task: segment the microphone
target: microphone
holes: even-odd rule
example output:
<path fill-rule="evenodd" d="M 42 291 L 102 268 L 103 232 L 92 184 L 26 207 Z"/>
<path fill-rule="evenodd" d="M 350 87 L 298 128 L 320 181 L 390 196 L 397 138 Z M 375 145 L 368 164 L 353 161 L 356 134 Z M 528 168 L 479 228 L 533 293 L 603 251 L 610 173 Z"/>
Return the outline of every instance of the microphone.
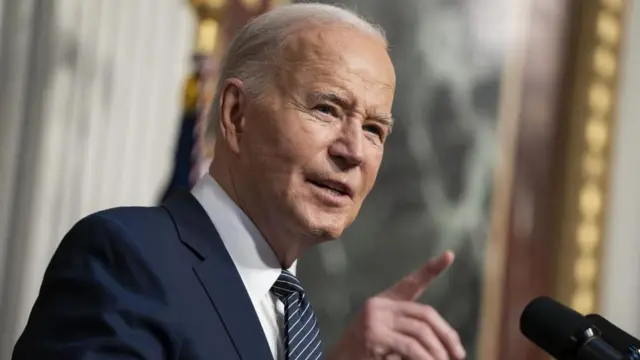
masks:
<path fill-rule="evenodd" d="M 600 330 L 602 339 L 604 340 L 620 352 L 628 354 L 630 359 L 636 360 L 640 360 L 640 340 L 637 339 L 607 320 L 603 317 L 597 314 L 590 314 L 585 317 Z"/>
<path fill-rule="evenodd" d="M 520 330 L 528 339 L 558 360 L 635 360 L 627 356 L 624 356 L 601 338 L 599 329 L 583 316 L 574 310 L 548 297 L 538 297 L 529 303 L 524 310 L 520 319 Z"/>

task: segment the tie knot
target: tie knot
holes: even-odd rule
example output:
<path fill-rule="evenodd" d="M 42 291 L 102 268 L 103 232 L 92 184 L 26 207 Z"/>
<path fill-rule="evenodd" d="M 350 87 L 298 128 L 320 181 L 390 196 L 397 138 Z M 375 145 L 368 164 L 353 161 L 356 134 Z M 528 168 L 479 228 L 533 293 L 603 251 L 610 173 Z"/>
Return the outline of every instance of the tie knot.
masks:
<path fill-rule="evenodd" d="M 292 274 L 288 270 L 283 270 L 273 286 L 271 290 L 279 299 L 283 300 L 287 298 L 293 294 L 299 293 L 303 293 L 303 289 L 298 279 Z"/>

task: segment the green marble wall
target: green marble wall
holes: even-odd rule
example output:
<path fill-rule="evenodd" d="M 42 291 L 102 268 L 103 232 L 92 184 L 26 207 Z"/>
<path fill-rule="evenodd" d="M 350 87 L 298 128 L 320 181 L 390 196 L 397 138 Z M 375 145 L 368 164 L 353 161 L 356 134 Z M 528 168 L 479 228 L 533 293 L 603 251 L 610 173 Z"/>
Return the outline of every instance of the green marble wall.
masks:
<path fill-rule="evenodd" d="M 394 113 L 397 123 L 385 149 L 385 157 L 375 188 L 367 200 L 358 219 L 339 241 L 321 246 L 305 256 L 299 265 L 299 274 L 316 310 L 327 347 L 335 341 L 350 318 L 367 298 L 384 289 L 432 256 L 450 248 L 457 253 L 457 260 L 453 267 L 433 285 L 421 300 L 436 307 L 459 332 L 472 360 L 476 343 L 483 279 L 484 251 L 490 227 L 490 212 L 494 169 L 497 158 L 497 107 L 505 50 L 508 41 L 506 28 L 508 0 L 403 0 L 399 1 L 367 0 L 344 0 L 338 3 L 354 9 L 384 27 L 387 33 L 398 79 Z"/>

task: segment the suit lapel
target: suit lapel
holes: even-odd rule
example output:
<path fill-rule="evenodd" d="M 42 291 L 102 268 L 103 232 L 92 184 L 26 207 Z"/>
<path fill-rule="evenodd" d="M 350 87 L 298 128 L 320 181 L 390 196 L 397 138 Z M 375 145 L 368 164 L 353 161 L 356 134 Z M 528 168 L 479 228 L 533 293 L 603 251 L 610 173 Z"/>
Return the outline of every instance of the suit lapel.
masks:
<path fill-rule="evenodd" d="M 164 205 L 176 223 L 181 241 L 195 252 L 203 261 L 194 267 L 195 272 L 221 319 L 240 357 L 245 360 L 271 358 L 272 356 L 262 328 L 252 303 L 240 276 L 219 235 L 209 217 L 196 199 L 189 192 L 181 192 L 167 200 Z"/>

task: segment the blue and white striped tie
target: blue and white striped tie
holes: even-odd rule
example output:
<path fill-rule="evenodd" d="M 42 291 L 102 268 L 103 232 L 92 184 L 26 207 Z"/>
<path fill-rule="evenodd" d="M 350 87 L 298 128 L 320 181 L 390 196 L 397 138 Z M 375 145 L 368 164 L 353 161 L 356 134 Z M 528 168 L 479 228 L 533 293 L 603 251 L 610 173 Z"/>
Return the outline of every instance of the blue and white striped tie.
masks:
<path fill-rule="evenodd" d="M 284 325 L 285 333 L 284 338 L 285 360 L 316 360 L 322 358 L 322 348 L 320 335 L 315 316 L 309 302 L 306 298 L 303 290 L 298 279 L 287 270 L 283 270 L 280 276 L 273 286 L 271 290 L 284 304 L 285 308 L 285 320 Z"/>

